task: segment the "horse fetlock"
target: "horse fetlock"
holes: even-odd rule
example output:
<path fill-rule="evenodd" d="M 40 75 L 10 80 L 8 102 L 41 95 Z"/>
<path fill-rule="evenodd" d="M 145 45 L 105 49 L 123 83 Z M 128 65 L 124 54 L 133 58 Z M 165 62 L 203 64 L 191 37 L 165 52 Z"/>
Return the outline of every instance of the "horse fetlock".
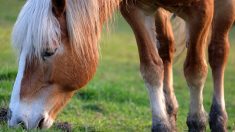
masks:
<path fill-rule="evenodd" d="M 177 114 L 176 113 L 169 115 L 168 113 L 169 118 L 168 116 L 171 128 L 171 132 L 177 132 L 177 124 L 176 126 Z"/>
<path fill-rule="evenodd" d="M 178 110 L 178 107 L 175 106 L 177 105 L 166 103 L 166 109 L 169 117 L 172 118 L 170 117 L 174 118 L 175 121 L 176 119 L 177 114 Z"/>
<path fill-rule="evenodd" d="M 215 103 L 213 103 L 211 107 L 211 110 L 209 115 L 210 119 L 209 120 L 210 128 L 212 132 L 224 132 L 228 131 L 226 129 L 227 119 L 227 115 L 226 111 L 222 109 L 222 108 L 219 104 Z"/>
<path fill-rule="evenodd" d="M 207 113 L 204 111 L 202 112 L 190 115 L 189 114 L 187 120 L 187 124 L 189 131 L 190 132 L 204 132 L 206 131 L 206 127 L 208 118 Z"/>
<path fill-rule="evenodd" d="M 166 92 L 165 95 L 166 97 L 165 98 L 166 108 L 170 124 L 172 129 L 176 130 L 176 123 L 177 117 L 178 107 L 178 103 L 175 96 L 172 97 L 166 96 Z"/>
<path fill-rule="evenodd" d="M 162 119 L 153 119 L 152 124 L 152 132 L 172 132 L 171 126 L 169 122 L 169 121 Z"/>

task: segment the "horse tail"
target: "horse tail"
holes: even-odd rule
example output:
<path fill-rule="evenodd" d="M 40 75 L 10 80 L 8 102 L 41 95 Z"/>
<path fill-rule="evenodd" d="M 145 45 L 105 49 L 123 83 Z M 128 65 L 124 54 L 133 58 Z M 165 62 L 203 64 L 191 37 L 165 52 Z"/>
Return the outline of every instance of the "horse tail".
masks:
<path fill-rule="evenodd" d="M 186 24 L 184 20 L 174 14 L 171 14 L 171 18 L 170 21 L 171 19 L 172 28 L 174 36 L 175 44 L 175 48 L 174 59 L 176 63 L 177 61 L 180 57 L 186 48 Z"/>

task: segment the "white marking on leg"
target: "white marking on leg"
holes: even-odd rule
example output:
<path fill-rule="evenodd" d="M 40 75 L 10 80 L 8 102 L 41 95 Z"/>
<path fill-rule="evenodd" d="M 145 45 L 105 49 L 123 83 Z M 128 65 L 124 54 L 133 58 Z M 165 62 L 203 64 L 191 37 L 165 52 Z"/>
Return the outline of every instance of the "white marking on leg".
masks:
<path fill-rule="evenodd" d="M 224 93 L 221 93 L 221 97 L 220 95 L 219 99 L 217 99 L 217 103 L 221 106 L 222 110 L 226 111 L 225 110 L 225 104 Z M 216 98 L 216 97 L 215 96 L 215 98 Z"/>
<path fill-rule="evenodd" d="M 166 109 L 165 104 L 165 99 L 163 91 L 163 87 L 162 83 L 160 86 L 153 86 L 147 83 L 146 82 L 146 86 L 147 86 L 150 98 L 150 101 L 152 109 L 152 113 L 153 115 L 151 116 L 163 119 L 167 119 Z"/>
<path fill-rule="evenodd" d="M 191 86 L 190 87 L 190 115 L 192 115 L 202 112 L 206 111 L 204 110 L 203 101 L 203 88 L 204 86 L 197 87 Z"/>
<path fill-rule="evenodd" d="M 19 111 L 16 109 L 19 108 L 20 98 L 20 92 L 21 84 L 23 77 L 25 68 L 26 60 L 26 52 L 22 51 L 22 52 L 19 59 L 19 66 L 17 75 L 13 88 L 11 96 L 10 105 L 11 106 L 9 106 L 11 110 L 15 112 L 15 111 Z M 11 126 L 17 123 L 17 119 L 15 117 L 15 120 L 12 120 L 12 119 L 8 122 L 10 126 Z M 13 114 L 12 116 L 16 115 L 14 114 L 16 113 L 12 113 Z"/>
<path fill-rule="evenodd" d="M 212 99 L 216 101 L 216 104 L 217 102 L 219 106 L 220 105 L 223 111 L 224 109 L 225 111 L 225 107 L 224 92 L 224 84 L 223 86 L 224 82 L 224 79 L 222 79 L 222 83 L 221 83 L 218 85 L 213 86 L 215 87 L 214 90 L 214 96 L 213 94 L 214 99 Z"/>

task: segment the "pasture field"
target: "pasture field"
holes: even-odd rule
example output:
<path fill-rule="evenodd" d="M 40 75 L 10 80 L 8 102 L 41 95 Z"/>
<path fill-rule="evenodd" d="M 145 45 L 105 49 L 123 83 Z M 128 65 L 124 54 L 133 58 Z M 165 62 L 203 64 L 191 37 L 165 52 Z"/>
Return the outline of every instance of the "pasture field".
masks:
<path fill-rule="evenodd" d="M 104 32 L 101 42 L 101 56 L 98 70 L 93 80 L 84 88 L 75 94 L 70 102 L 59 115 L 56 122 L 69 122 L 72 126 L 72 131 L 105 131 L 109 132 L 124 131 L 134 131 L 139 132 L 150 131 L 151 127 L 151 112 L 147 92 L 139 72 L 139 64 L 137 48 L 133 34 L 131 30 L 125 21 L 117 15 L 115 22 L 112 26 L 112 31 L 108 33 Z M 11 30 L 21 7 L 25 0 L 0 0 L 0 107 L 8 107 L 10 96 L 12 88 L 17 71 L 17 57 L 15 52 L 11 47 L 10 38 Z M 235 131 L 235 27 L 230 34 L 231 47 L 229 59 L 225 77 L 225 93 L 226 107 L 229 119 L 228 122 L 228 131 Z M 175 91 L 179 104 L 179 108 L 177 124 L 179 132 L 185 131 L 187 130 L 186 119 L 189 106 L 189 93 L 183 73 L 183 61 L 186 56 L 182 55 L 178 62 L 174 63 L 174 83 Z M 209 112 L 212 98 L 212 84 L 211 71 L 209 71 L 207 82 L 205 85 L 204 94 L 204 105 L 207 112 Z M 0 125 L 0 131 L 4 132 L 9 131 L 22 131 L 22 128 L 14 129 L 9 129 L 5 123 L 1 122 Z M 57 128 L 53 127 L 48 131 L 57 131 Z"/>

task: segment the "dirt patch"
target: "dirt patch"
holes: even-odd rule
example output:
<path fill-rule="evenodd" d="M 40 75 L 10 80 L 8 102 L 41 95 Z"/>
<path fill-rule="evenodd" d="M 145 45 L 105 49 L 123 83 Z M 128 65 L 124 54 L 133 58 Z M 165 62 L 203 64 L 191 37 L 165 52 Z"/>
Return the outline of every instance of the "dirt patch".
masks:
<path fill-rule="evenodd" d="M 7 115 L 8 109 L 4 108 L 0 108 L 0 123 L 8 122 L 7 121 Z"/>
<path fill-rule="evenodd" d="M 72 132 L 72 125 L 70 123 L 66 122 L 59 122 L 55 123 L 55 126 L 56 128 L 61 130 L 65 132 Z"/>

